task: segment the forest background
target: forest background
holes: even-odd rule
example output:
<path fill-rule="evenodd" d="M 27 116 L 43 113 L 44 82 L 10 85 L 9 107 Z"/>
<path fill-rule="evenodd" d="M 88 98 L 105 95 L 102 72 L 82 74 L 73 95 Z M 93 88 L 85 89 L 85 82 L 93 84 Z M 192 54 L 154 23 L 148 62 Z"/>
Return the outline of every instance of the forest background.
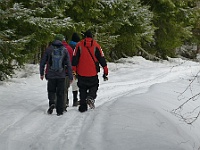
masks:
<path fill-rule="evenodd" d="M 200 52 L 200 4 L 199 0 L 113 0 L 0 0 L 0 81 L 13 76 L 15 68 L 23 67 L 24 64 L 29 63 L 38 64 L 44 51 L 48 45 L 53 39 L 56 34 L 60 33 L 68 37 L 68 42 L 73 32 L 77 32 L 81 37 L 81 31 L 85 31 L 89 28 L 93 33 L 95 38 L 100 44 L 108 61 L 114 61 L 123 57 L 140 55 L 148 59 L 155 60 L 166 59 L 169 57 L 177 57 L 181 55 L 192 59 L 196 59 L 196 54 Z M 183 50 L 183 46 L 187 46 L 187 48 Z"/>

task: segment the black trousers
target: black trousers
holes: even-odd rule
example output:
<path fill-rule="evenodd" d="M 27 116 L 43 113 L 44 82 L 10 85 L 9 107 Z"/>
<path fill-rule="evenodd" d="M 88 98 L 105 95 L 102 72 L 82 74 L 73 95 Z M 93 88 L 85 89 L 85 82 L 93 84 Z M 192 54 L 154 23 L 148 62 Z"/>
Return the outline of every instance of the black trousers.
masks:
<path fill-rule="evenodd" d="M 86 98 L 88 97 L 92 97 L 90 98 L 95 99 L 97 97 L 97 93 L 99 85 L 99 81 L 98 76 L 88 77 L 78 76 L 78 82 L 77 84 L 79 88 L 80 96 L 80 105 L 85 104 L 86 102 Z"/>
<path fill-rule="evenodd" d="M 56 112 L 58 113 L 62 113 L 63 111 L 64 96 L 65 86 L 65 78 L 60 78 L 56 79 L 48 79 L 47 88 L 48 93 L 49 105 L 50 107 L 53 104 L 55 104 L 55 98 L 57 98 L 56 108 Z"/>

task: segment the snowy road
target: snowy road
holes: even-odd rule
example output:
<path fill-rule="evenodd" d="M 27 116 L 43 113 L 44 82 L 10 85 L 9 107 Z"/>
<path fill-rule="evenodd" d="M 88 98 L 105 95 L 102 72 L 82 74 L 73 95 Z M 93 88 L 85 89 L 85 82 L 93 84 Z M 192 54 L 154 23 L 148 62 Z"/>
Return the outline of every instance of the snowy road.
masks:
<path fill-rule="evenodd" d="M 55 112 L 51 115 L 45 114 L 48 106 L 46 87 L 47 82 L 39 80 L 38 67 L 30 65 L 26 72 L 18 72 L 19 77 L 0 84 L 0 142 L 0 150 L 87 150 L 174 150 L 197 150 L 200 146 L 200 134 L 196 132 L 200 126 L 199 119 L 192 127 L 181 122 L 174 116 L 171 113 L 167 112 L 177 107 L 181 102 L 177 101 L 177 93 L 173 91 L 183 91 L 188 84 L 188 79 L 197 73 L 200 68 L 198 63 L 191 62 L 187 62 L 180 65 L 178 61 L 161 63 L 157 62 L 152 62 L 145 60 L 140 57 L 134 57 L 127 59 L 121 60 L 121 63 L 116 64 L 112 63 L 109 64 L 109 80 L 104 82 L 101 77 L 101 72 L 99 77 L 100 81 L 100 85 L 96 102 L 96 106 L 95 110 L 90 110 L 84 113 L 78 112 L 76 107 L 70 107 L 64 115 L 58 117 Z M 70 106 L 72 102 L 71 87 L 70 89 Z"/>

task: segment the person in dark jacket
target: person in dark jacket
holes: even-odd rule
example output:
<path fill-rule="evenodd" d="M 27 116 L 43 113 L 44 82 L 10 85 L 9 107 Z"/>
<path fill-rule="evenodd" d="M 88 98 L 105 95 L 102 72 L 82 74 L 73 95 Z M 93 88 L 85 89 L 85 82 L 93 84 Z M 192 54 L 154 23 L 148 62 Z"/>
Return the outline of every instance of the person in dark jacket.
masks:
<path fill-rule="evenodd" d="M 88 104 L 91 109 L 95 108 L 95 98 L 97 97 L 97 93 L 99 85 L 98 72 L 97 65 L 95 64 L 101 63 L 99 64 L 103 67 L 104 73 L 104 77 L 107 77 L 108 73 L 108 70 L 106 61 L 102 50 L 99 44 L 93 38 L 93 36 L 90 30 L 89 30 L 84 33 L 85 37 L 83 40 L 82 40 L 77 44 L 73 54 L 73 58 L 72 63 L 73 70 L 78 76 L 78 84 L 80 95 L 80 105 L 78 111 L 83 112 L 87 111 L 88 108 Z"/>
<path fill-rule="evenodd" d="M 48 73 L 46 75 L 48 80 L 47 87 L 49 103 L 49 108 L 47 112 L 48 114 L 52 114 L 53 112 L 53 110 L 56 106 L 56 111 L 58 116 L 63 114 L 64 93 L 65 86 L 66 68 L 71 82 L 73 81 L 72 68 L 69 55 L 66 49 L 60 40 L 56 40 L 52 42 L 52 43 L 46 50 L 40 63 L 40 79 L 43 80 L 44 78 L 44 70 L 46 65 L 48 65 L 47 70 Z M 59 48 L 63 49 L 63 53 L 62 65 L 63 69 L 61 70 L 57 70 L 53 69 L 51 59 L 53 54 L 54 48 Z M 55 95 L 57 99 L 57 103 L 55 106 Z"/>
<path fill-rule="evenodd" d="M 70 84 L 70 80 L 67 70 L 66 71 L 65 86 L 64 101 L 64 106 L 63 104 L 64 110 L 65 111 L 67 111 L 67 107 L 69 107 L 69 102 L 68 93 L 71 82 Z M 60 34 L 59 34 L 57 35 L 56 35 L 55 39 L 60 40 L 65 48 L 67 49 L 70 59 L 70 62 L 72 62 L 73 52 L 73 50 L 70 45 L 66 42 L 67 38 L 67 35 L 65 38 L 64 35 Z"/>
<path fill-rule="evenodd" d="M 71 106 L 76 106 L 74 107 L 78 106 L 79 102 L 78 101 L 78 91 L 79 89 L 77 84 L 78 80 L 76 77 L 76 75 L 74 72 L 74 79 L 71 85 L 72 87 L 73 101 L 73 105 Z M 73 50 L 75 49 L 76 45 L 80 40 L 80 37 L 79 36 L 76 32 L 72 34 L 71 41 L 70 40 L 69 44 Z"/>

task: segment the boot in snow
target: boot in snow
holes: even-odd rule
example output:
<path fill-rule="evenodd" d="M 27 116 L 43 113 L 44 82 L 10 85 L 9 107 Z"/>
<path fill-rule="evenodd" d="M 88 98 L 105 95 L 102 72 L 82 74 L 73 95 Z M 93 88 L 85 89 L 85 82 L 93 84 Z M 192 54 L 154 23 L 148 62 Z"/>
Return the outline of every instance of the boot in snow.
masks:
<path fill-rule="evenodd" d="M 88 97 L 86 100 L 86 102 L 91 109 L 94 109 L 95 107 L 94 102 L 95 104 L 95 100 L 91 97 Z"/>
<path fill-rule="evenodd" d="M 78 109 L 81 113 L 87 111 L 88 109 L 88 107 L 86 103 L 85 104 L 81 104 Z"/>
<path fill-rule="evenodd" d="M 48 114 L 52 114 L 53 112 L 54 107 L 55 109 L 55 104 L 52 104 L 47 111 Z"/>

